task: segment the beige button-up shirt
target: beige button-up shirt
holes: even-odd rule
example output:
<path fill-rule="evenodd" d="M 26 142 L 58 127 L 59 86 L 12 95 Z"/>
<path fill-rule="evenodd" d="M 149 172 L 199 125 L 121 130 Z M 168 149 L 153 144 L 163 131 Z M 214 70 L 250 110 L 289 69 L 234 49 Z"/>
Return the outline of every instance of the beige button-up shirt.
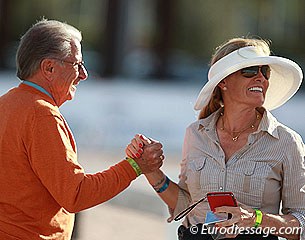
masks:
<path fill-rule="evenodd" d="M 177 205 L 174 211 L 174 216 L 193 203 L 197 201 L 204 196 L 207 192 L 222 191 L 229 191 L 233 192 L 237 200 L 242 203 L 265 212 L 277 214 L 281 212 L 284 214 L 293 214 L 300 222 L 302 227 L 304 227 L 305 217 L 305 168 L 304 164 L 305 156 L 305 146 L 300 136 L 295 132 L 277 121 L 275 117 L 269 112 L 265 111 L 262 119 L 257 131 L 249 135 L 247 144 L 243 148 L 238 151 L 225 163 L 225 155 L 219 143 L 215 127 L 220 111 L 218 111 L 208 117 L 197 121 L 192 124 L 187 128 L 185 137 L 179 184 L 180 190 Z M 196 207 L 188 216 L 188 221 L 191 225 L 204 222 L 206 213 L 209 209 L 208 202 L 203 202 Z"/>

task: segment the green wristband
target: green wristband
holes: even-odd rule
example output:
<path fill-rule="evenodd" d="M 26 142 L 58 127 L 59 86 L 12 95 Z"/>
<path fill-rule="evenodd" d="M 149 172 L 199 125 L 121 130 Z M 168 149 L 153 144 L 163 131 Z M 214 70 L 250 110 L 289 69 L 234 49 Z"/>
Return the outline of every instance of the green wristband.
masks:
<path fill-rule="evenodd" d="M 134 159 L 130 158 L 126 158 L 126 159 L 128 162 L 132 167 L 135 171 L 137 175 L 138 176 L 139 176 L 143 173 L 142 172 L 139 166 Z"/>
<path fill-rule="evenodd" d="M 263 216 L 262 211 L 257 209 L 254 209 L 256 214 L 256 218 L 254 228 L 256 228 L 260 226 L 262 222 Z"/>

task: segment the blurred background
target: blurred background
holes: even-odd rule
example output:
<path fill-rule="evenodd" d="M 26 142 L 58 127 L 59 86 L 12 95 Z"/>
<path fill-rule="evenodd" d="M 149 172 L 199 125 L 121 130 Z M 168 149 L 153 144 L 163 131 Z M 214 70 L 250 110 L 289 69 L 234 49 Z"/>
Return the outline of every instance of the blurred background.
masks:
<path fill-rule="evenodd" d="M 193 105 L 202 86 L 206 83 L 209 60 L 215 48 L 230 38 L 244 36 L 256 36 L 273 41 L 271 47 L 275 55 L 284 56 L 294 60 L 304 69 L 305 65 L 305 0 L 115 0 L 0 0 L 0 94 L 4 93 L 10 88 L 19 84 L 15 74 L 15 54 L 19 39 L 31 25 L 43 17 L 67 22 L 81 30 L 83 34 L 83 57 L 89 73 L 89 79 L 78 86 L 78 92 L 74 101 L 64 104 L 61 110 L 69 122 L 78 144 L 79 160 L 87 172 L 96 172 L 107 168 L 124 158 L 124 148 L 138 131 L 163 142 L 166 160 L 162 168 L 173 180 L 177 182 L 181 150 L 185 128 L 192 122 L 196 120 L 197 112 L 193 111 Z M 78 214 L 75 228 L 74 239 L 96 240 L 105 238 L 142 240 L 157 239 L 176 239 L 176 229 L 179 223 L 167 223 L 167 210 L 143 177 L 140 177 L 123 193 L 106 203 Z M 283 106 L 272 112 L 283 123 L 305 136 L 304 117 L 304 83 L 299 92 Z"/>

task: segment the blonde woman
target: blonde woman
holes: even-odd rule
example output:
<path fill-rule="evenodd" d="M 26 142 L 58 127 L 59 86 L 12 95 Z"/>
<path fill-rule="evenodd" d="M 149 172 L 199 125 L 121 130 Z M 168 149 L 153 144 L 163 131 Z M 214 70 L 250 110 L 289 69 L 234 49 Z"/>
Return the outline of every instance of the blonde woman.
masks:
<path fill-rule="evenodd" d="M 200 112 L 198 121 L 191 124 L 186 130 L 179 183 L 174 183 L 167 178 L 164 172 L 160 169 L 145 175 L 147 179 L 170 209 L 171 219 L 182 211 L 201 199 L 209 192 L 217 192 L 228 191 L 233 192 L 238 202 L 238 207 L 223 206 L 215 209 L 216 213 L 224 212 L 233 216 L 228 220 L 216 224 L 218 229 L 223 228 L 228 229 L 232 226 L 251 231 L 244 231 L 224 234 L 226 238 L 247 239 L 275 239 L 280 236 L 292 239 L 304 239 L 305 230 L 305 176 L 304 163 L 305 149 L 301 137 L 295 132 L 277 121 L 270 111 L 282 105 L 293 96 L 300 86 L 303 77 L 301 68 L 294 62 L 288 59 L 270 55 L 269 43 L 263 40 L 244 38 L 236 38 L 228 41 L 218 48 L 212 58 L 208 76 L 208 82 L 203 86 L 194 108 Z M 187 215 L 179 231 L 179 239 L 212 239 L 212 236 L 201 231 L 194 232 L 192 226 L 201 229 L 209 209 L 208 203 L 203 201 Z M 149 144 L 143 135 L 136 135 L 125 151 L 128 156 L 132 156 L 140 149 L 139 143 Z M 269 234 L 268 238 L 254 233 L 264 233 Z"/>

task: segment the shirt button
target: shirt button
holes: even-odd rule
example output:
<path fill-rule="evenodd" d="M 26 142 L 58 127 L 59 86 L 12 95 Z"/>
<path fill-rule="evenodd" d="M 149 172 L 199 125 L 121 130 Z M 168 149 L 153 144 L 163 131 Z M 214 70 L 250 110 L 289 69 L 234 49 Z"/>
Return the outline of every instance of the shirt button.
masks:
<path fill-rule="evenodd" d="M 223 187 L 221 186 L 220 185 L 219 190 L 223 190 Z"/>

